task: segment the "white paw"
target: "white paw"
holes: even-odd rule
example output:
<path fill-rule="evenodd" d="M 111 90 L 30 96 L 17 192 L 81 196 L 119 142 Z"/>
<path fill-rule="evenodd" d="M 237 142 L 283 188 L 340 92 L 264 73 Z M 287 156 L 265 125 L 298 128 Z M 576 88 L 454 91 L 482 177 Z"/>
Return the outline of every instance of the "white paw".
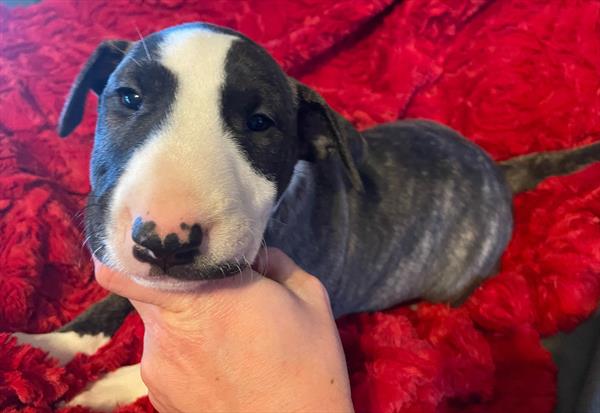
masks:
<path fill-rule="evenodd" d="M 140 371 L 140 364 L 120 368 L 112 372 L 107 374 L 100 379 L 90 385 L 78 395 L 66 404 L 66 406 L 73 406 L 80 405 L 97 411 L 106 412 L 110 412 L 119 406 L 129 404 L 135 401 L 139 398 L 147 395 L 147 389 L 141 378 Z"/>
<path fill-rule="evenodd" d="M 77 353 L 83 353 L 89 355 L 94 354 L 100 347 L 108 342 L 111 339 L 103 334 L 93 335 L 80 335 L 74 332 L 55 332 L 44 334 L 36 334 L 14 333 L 13 336 L 15 336 L 20 344 L 29 344 L 33 346 L 44 350 L 54 357 L 58 359 L 61 365 L 68 363 Z"/>

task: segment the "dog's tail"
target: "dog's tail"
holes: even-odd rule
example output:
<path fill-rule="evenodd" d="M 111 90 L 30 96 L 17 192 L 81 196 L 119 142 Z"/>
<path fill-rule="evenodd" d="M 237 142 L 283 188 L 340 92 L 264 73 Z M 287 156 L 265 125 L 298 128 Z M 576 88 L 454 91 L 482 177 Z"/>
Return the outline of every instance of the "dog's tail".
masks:
<path fill-rule="evenodd" d="M 565 175 L 576 171 L 592 163 L 600 160 L 600 141 L 576 148 L 549 152 L 539 152 L 512 158 L 498 163 L 504 173 L 513 194 L 519 193 L 533 188 L 544 179 L 551 176 Z"/>

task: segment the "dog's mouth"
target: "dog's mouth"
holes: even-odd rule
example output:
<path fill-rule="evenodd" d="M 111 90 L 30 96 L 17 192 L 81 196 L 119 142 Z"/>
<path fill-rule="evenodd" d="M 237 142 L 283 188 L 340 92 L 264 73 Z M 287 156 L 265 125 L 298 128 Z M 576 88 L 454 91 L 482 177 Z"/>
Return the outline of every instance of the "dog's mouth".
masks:
<path fill-rule="evenodd" d="M 156 265 L 152 265 L 149 271 L 143 275 L 135 274 L 130 274 L 131 278 L 138 284 L 153 288 L 157 288 L 164 291 L 181 292 L 191 292 L 208 282 L 233 277 L 243 272 L 243 271 L 251 265 L 247 263 L 243 264 L 241 263 L 226 262 L 218 264 L 209 264 L 200 266 L 192 264 L 171 267 L 166 270 Z"/>
<path fill-rule="evenodd" d="M 166 268 L 156 265 L 152 265 L 146 278 L 153 279 L 169 278 L 184 281 L 195 281 L 221 279 L 239 274 L 245 269 L 249 267 L 249 264 L 240 262 L 226 262 L 218 264 L 206 264 L 198 266 L 193 264 L 183 265 L 178 265 Z"/>

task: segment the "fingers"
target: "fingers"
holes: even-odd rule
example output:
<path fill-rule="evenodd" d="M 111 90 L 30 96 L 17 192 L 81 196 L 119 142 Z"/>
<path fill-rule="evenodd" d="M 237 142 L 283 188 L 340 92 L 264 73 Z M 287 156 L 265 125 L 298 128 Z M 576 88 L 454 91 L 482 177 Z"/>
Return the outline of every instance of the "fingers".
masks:
<path fill-rule="evenodd" d="M 253 269 L 267 277 L 281 284 L 285 284 L 286 280 L 294 275 L 295 272 L 302 271 L 293 260 L 280 250 L 275 248 L 262 248 L 257 256 L 253 265 Z"/>
<path fill-rule="evenodd" d="M 329 306 L 329 298 L 325 288 L 318 278 L 308 273 L 299 267 L 293 260 L 280 250 L 276 248 L 261 249 L 252 268 L 287 288 L 300 297 L 307 301 L 315 303 L 318 302 Z"/>

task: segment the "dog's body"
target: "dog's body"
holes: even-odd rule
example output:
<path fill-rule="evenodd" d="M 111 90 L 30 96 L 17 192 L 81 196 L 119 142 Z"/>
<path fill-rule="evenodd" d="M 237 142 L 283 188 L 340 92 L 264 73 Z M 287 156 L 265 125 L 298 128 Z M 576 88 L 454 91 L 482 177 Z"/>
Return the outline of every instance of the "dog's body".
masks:
<path fill-rule="evenodd" d="M 364 186 L 364 193 L 346 188 L 342 165 L 335 161 L 316 165 L 305 162 L 298 163 L 292 182 L 277 206 L 267 229 L 266 242 L 287 252 L 303 267 L 320 278 L 327 288 L 336 315 L 354 312 L 384 309 L 399 303 L 418 298 L 452 302 L 463 297 L 474 284 L 489 275 L 509 240 L 512 228 L 511 196 L 501 171 L 483 151 L 453 131 L 433 122 L 415 120 L 391 123 L 364 131 L 365 143 L 358 145 L 354 155 Z"/>
<path fill-rule="evenodd" d="M 236 274 L 255 257 L 262 241 L 286 251 L 303 268 L 319 277 L 329 292 L 335 315 L 382 309 L 417 298 L 453 302 L 461 299 L 480 281 L 491 274 L 512 233 L 512 192 L 531 187 L 548 175 L 568 173 L 600 157 L 600 144 L 548 155 L 538 154 L 497 165 L 479 148 L 448 128 L 425 120 L 409 120 L 383 125 L 359 133 L 309 88 L 287 77 L 261 47 L 233 31 L 203 24 L 192 24 L 161 31 L 140 42 L 106 42 L 99 47 L 76 81 L 62 115 L 58 132 L 65 137 L 81 122 L 86 94 L 90 88 L 100 95 L 99 116 L 91 168 L 92 188 L 85 225 L 94 256 L 140 282 L 159 288 L 189 291 L 199 282 Z M 112 295 L 60 330 L 60 346 L 67 334 L 95 335 L 97 339 L 84 341 L 98 346 L 114 333 L 131 308 L 126 300 Z M 95 349 L 73 345 L 68 354 Z M 41 343 L 36 337 L 20 335 L 22 342 Z M 46 348 L 53 354 L 53 344 L 45 340 Z M 126 402 L 138 393 L 115 401 Z M 97 409 L 101 404 L 85 402 Z"/>

